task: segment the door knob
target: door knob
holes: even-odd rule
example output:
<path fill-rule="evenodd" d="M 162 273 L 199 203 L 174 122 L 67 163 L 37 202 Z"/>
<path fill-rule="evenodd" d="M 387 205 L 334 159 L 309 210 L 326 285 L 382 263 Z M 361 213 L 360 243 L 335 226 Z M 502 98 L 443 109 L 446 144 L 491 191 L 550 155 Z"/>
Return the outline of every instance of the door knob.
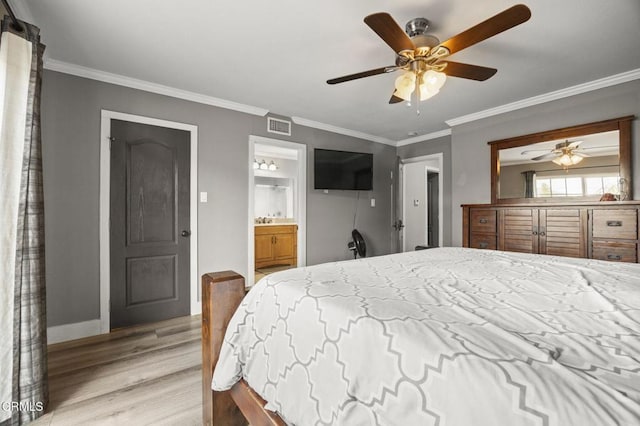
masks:
<path fill-rule="evenodd" d="M 181 236 L 186 237 L 190 236 L 191 234 L 191 232 L 187 230 L 183 230 L 181 233 Z"/>

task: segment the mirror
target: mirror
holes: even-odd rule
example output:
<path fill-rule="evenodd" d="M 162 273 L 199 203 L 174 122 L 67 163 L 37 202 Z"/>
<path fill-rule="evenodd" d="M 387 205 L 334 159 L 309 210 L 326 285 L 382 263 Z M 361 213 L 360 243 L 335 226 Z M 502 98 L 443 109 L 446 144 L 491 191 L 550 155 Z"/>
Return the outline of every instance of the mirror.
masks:
<path fill-rule="evenodd" d="M 255 176 L 255 187 L 254 194 L 255 198 L 254 207 L 255 211 L 253 216 L 256 218 L 262 217 L 267 218 L 293 218 L 293 184 L 292 179 L 286 178 Z"/>
<path fill-rule="evenodd" d="M 630 133 L 632 116 L 623 118 L 559 129 L 502 140 L 489 142 L 491 147 L 492 185 L 492 203 L 599 201 L 604 194 L 613 194 L 616 200 L 631 200 L 631 140 Z"/>

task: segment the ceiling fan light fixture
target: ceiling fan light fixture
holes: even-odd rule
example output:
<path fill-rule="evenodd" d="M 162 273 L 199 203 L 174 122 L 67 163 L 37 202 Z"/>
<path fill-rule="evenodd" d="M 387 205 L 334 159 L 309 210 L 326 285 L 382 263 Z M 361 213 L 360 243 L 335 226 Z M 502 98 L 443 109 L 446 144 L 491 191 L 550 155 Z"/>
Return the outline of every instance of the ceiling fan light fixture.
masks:
<path fill-rule="evenodd" d="M 565 153 L 551 161 L 556 164 L 564 167 L 568 167 L 580 163 L 583 159 L 582 155 L 578 155 L 571 153 Z"/>
<path fill-rule="evenodd" d="M 438 94 L 439 90 L 438 90 L 434 92 L 427 90 L 423 90 L 421 87 L 420 92 L 420 101 L 425 101 L 428 99 L 433 97 Z"/>
<path fill-rule="evenodd" d="M 416 75 L 413 71 L 408 71 L 398 77 L 395 81 L 395 90 L 394 95 L 408 101 L 411 99 L 411 95 L 415 89 L 416 85 Z"/>
<path fill-rule="evenodd" d="M 579 163 L 583 160 L 583 157 L 579 155 L 573 154 L 571 157 L 572 165 L 575 165 Z"/>
<path fill-rule="evenodd" d="M 430 90 L 423 85 L 420 88 L 420 101 L 424 101 L 432 97 L 438 93 L 439 93 L 439 90 L 433 91 Z"/>
<path fill-rule="evenodd" d="M 444 84 L 446 80 L 446 74 L 430 69 L 425 72 L 423 76 L 423 83 L 427 88 L 429 90 L 437 93 Z"/>

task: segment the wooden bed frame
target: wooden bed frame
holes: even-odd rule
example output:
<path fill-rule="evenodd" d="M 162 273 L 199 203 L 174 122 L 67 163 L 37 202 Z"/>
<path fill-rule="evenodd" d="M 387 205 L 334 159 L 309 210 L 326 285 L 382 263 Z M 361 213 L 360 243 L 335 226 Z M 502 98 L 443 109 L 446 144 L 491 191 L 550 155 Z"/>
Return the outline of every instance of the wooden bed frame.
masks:
<path fill-rule="evenodd" d="M 246 294 L 244 277 L 232 271 L 222 271 L 203 275 L 202 280 L 202 357 L 203 361 L 202 382 L 203 404 L 203 425 L 212 426 L 246 426 L 248 422 L 253 426 L 285 426 L 285 422 L 275 413 L 264 408 L 266 402 L 242 379 L 228 391 L 222 392 L 212 391 L 211 386 L 213 371 L 218 360 L 226 329 L 233 314 Z"/>

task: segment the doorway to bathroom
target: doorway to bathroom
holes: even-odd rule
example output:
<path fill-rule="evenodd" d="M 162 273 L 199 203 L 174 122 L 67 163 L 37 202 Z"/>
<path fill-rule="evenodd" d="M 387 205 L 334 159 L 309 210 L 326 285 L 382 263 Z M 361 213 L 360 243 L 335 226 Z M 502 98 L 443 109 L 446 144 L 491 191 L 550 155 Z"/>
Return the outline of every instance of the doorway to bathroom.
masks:
<path fill-rule="evenodd" d="M 247 282 L 253 284 L 266 275 L 281 270 L 306 265 L 306 168 L 307 162 L 306 145 L 298 143 L 256 136 L 249 136 L 249 200 L 248 255 Z"/>

